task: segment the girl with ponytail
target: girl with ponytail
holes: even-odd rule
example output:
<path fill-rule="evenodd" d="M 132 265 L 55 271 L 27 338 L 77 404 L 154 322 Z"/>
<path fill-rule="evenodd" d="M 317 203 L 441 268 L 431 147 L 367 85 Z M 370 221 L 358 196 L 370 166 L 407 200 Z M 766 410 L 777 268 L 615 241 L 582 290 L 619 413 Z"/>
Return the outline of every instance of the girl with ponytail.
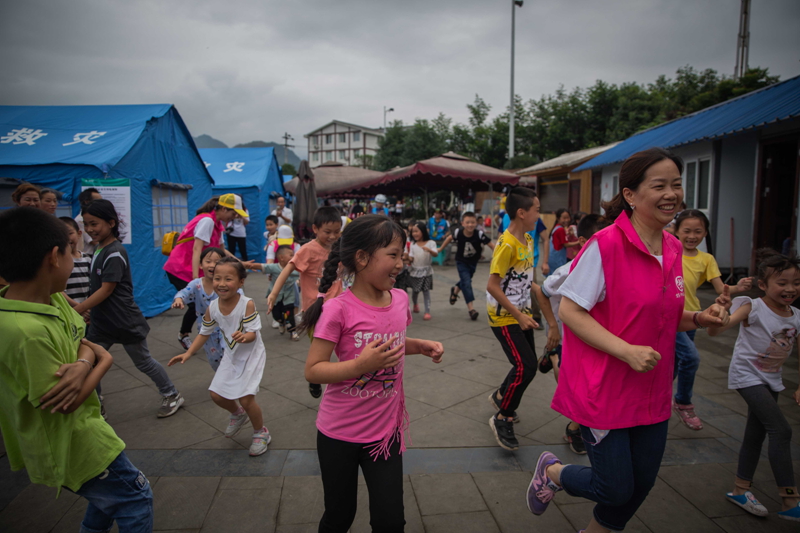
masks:
<path fill-rule="evenodd" d="M 405 291 L 394 288 L 396 277 L 403 268 L 404 232 L 397 223 L 381 215 L 364 215 L 347 225 L 340 239 L 334 243 L 325 265 L 316 302 L 305 311 L 300 328 L 312 331 L 313 337 L 305 367 L 305 377 L 309 382 L 328 384 L 320 404 L 317 422 L 317 448 L 324 490 L 325 509 L 318 531 L 348 531 L 356 514 L 358 475 L 360 465 L 369 491 L 372 528 L 377 531 L 404 531 L 402 454 L 405 450 L 404 433 L 409 423 L 404 400 L 403 377 L 404 362 L 406 354 L 422 354 L 439 363 L 443 353 L 442 343 L 406 337 L 406 329 L 412 320 Z M 351 287 L 337 297 L 324 301 L 325 293 L 336 281 L 341 267 L 342 274 L 352 278 Z M 330 360 L 335 349 L 337 361 Z"/>

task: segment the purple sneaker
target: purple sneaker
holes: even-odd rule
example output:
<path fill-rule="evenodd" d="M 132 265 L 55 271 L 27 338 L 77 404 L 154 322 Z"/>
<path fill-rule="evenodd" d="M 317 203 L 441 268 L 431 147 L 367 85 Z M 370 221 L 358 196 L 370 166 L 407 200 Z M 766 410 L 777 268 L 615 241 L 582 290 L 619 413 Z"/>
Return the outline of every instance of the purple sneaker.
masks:
<path fill-rule="evenodd" d="M 546 468 L 551 465 L 556 464 L 562 464 L 560 460 L 553 454 L 549 452 L 543 452 L 538 459 L 536 468 L 534 474 L 527 491 L 527 504 L 529 511 L 536 515 L 540 515 L 544 513 L 555 494 L 562 489 L 555 484 L 546 474 Z"/>

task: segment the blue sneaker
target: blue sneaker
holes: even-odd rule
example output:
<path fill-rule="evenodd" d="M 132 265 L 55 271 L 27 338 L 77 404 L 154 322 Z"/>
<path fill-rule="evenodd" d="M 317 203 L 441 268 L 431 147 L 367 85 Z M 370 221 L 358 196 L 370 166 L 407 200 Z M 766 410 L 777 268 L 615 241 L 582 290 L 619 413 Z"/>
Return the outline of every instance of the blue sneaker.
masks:
<path fill-rule="evenodd" d="M 800 522 L 800 503 L 795 507 L 786 511 L 781 511 L 777 513 L 780 518 L 792 521 Z"/>
<path fill-rule="evenodd" d="M 752 492 L 747 491 L 742 495 L 733 495 L 733 493 L 727 493 L 726 498 L 731 502 L 748 512 L 756 516 L 765 517 L 768 515 L 768 511 L 755 497 Z"/>

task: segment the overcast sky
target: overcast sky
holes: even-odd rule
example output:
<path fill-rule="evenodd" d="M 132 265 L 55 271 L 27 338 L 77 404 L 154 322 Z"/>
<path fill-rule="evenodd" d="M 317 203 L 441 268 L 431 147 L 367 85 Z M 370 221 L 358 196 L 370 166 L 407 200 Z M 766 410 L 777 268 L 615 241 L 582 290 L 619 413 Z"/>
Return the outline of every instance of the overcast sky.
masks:
<path fill-rule="evenodd" d="M 440 111 L 460 122 L 467 122 L 466 106 L 478 93 L 493 106 L 493 114 L 504 110 L 509 98 L 511 0 L 124 0 L 20 0 L 0 3 L 0 105 L 174 103 L 194 136 L 208 134 L 230 145 L 254 140 L 279 141 L 284 132 L 294 135 L 298 155 L 306 156 L 305 134 L 334 119 L 372 127 L 382 126 L 384 106 L 395 107 L 390 119 L 434 118 Z M 628 81 L 651 82 L 661 73 L 673 76 L 676 69 L 685 64 L 731 74 L 734 67 L 740 2 L 736 0 L 528 0 L 517 11 L 516 90 L 525 100 L 553 92 L 559 85 L 587 87 L 597 79 L 618 83 Z M 800 0 L 752 0 L 750 65 L 764 67 L 785 79 L 800 74 Z"/>

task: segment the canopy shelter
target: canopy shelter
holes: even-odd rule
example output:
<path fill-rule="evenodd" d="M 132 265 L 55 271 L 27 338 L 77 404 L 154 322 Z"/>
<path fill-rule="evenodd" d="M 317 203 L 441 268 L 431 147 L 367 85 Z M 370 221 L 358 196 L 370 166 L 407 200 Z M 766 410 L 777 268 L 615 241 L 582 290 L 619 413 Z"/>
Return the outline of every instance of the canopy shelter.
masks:
<path fill-rule="evenodd" d="M 97 187 L 103 196 L 114 204 L 121 217 L 123 238 L 131 263 L 135 300 L 146 316 L 153 316 L 169 308 L 175 291 L 162 268 L 166 258 L 160 253 L 163 233 L 182 230 L 197 208 L 212 196 L 212 181 L 204 166 L 190 134 L 175 107 L 170 104 L 150 105 L 86 106 L 0 106 L 0 176 L 11 179 L 0 181 L 0 198 L 9 197 L 18 179 L 60 191 L 63 210 L 74 216 L 80 211 L 77 197 L 83 187 Z"/>
<path fill-rule="evenodd" d="M 266 242 L 263 237 L 265 217 L 274 209 L 275 198 L 284 194 L 281 171 L 273 148 L 213 148 L 200 150 L 200 154 L 215 183 L 213 190 L 215 194 L 233 193 L 240 195 L 250 215 L 250 223 L 246 226 L 248 258 L 263 262 Z"/>
<path fill-rule="evenodd" d="M 379 182 L 387 175 L 383 173 L 358 167 L 347 166 L 340 162 L 326 162 L 313 170 L 317 196 L 323 198 L 348 198 L 367 197 L 368 193 L 360 193 L 353 190 Z M 287 191 L 294 193 L 300 180 L 295 177 L 285 184 Z"/>

